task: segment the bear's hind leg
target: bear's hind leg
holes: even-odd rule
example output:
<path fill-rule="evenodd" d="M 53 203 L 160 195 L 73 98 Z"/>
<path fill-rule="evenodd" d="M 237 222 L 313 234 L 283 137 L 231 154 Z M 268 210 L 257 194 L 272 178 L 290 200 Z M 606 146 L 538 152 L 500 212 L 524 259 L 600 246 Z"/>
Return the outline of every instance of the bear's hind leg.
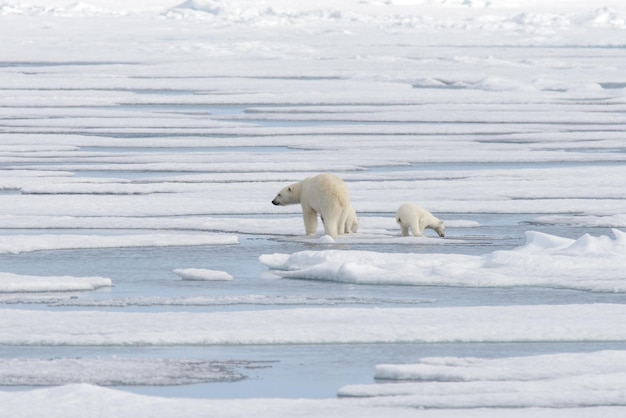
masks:
<path fill-rule="evenodd" d="M 339 235 L 343 235 L 344 224 L 340 223 L 341 219 L 341 214 L 334 211 L 323 214 L 325 234 L 335 238 Z"/>
<path fill-rule="evenodd" d="M 420 223 L 417 219 L 413 219 L 410 223 L 410 227 L 414 236 L 417 237 L 423 237 L 423 230 L 421 227 Z"/>
<path fill-rule="evenodd" d="M 399 215 L 396 218 L 396 224 L 397 222 L 401 229 L 401 235 L 404 236 L 408 236 L 409 234 L 409 228 L 405 221 L 404 223 Z"/>
<path fill-rule="evenodd" d="M 349 216 L 350 216 L 351 207 L 347 207 L 349 208 L 343 208 L 338 222 L 337 229 L 338 235 L 343 235 L 350 232 L 352 232 L 346 228 L 350 228 L 351 224 L 350 226 L 347 225 Z"/>
<path fill-rule="evenodd" d="M 343 233 L 340 234 L 339 231 L 338 226 L 338 222 L 332 222 L 325 221 L 324 226 L 326 236 L 327 235 L 332 236 L 330 237 L 335 238 L 339 235 L 343 235 Z"/>

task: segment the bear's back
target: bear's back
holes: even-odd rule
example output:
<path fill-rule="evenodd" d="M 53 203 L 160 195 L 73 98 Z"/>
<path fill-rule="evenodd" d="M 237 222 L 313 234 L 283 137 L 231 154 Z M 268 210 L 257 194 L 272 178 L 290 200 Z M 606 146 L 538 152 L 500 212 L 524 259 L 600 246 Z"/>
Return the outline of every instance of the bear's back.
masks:
<path fill-rule="evenodd" d="M 303 180 L 302 189 L 302 196 L 308 198 L 312 198 L 324 200 L 330 200 L 339 203 L 340 206 L 345 207 L 349 205 L 350 201 L 349 192 L 342 179 L 332 174 L 324 173 Z"/>

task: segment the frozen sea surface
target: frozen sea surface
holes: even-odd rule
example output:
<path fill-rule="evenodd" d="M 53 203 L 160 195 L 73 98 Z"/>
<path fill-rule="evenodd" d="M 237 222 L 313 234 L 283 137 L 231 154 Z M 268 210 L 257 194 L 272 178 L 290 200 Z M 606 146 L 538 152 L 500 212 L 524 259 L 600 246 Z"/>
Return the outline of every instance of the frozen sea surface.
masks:
<path fill-rule="evenodd" d="M 321 1 L 311 5 L 282 1 L 100 1 L 82 2 L 26 0 L 0 3 L 0 316 L 0 416 L 150 416 L 322 416 L 543 417 L 624 416 L 626 332 L 626 125 L 626 7 L 618 0 L 531 2 L 505 1 Z M 283 186 L 323 171 L 344 178 L 360 220 L 358 234 L 305 237 L 300 206 L 275 207 L 270 201 Z M 400 203 L 416 202 L 446 222 L 445 240 L 427 229 L 425 238 L 402 237 L 393 217 Z"/>

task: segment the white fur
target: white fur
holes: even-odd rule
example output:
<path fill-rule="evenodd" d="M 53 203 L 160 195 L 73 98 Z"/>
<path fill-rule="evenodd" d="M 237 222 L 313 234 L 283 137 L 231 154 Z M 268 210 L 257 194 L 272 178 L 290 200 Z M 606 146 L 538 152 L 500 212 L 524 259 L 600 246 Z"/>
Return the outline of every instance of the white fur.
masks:
<path fill-rule="evenodd" d="M 344 230 L 345 234 L 354 233 L 358 232 L 359 222 L 358 218 L 356 212 L 353 207 L 349 207 L 348 210 Z M 322 222 L 324 222 L 323 216 L 321 216 Z"/>
<path fill-rule="evenodd" d="M 444 222 L 432 215 L 429 211 L 411 203 L 407 203 L 400 206 L 396 214 L 396 222 L 400 225 L 403 236 L 409 236 L 409 228 L 410 228 L 414 236 L 421 237 L 426 228 L 432 229 L 436 231 L 440 237 L 445 237 L 445 227 Z"/>
<path fill-rule="evenodd" d="M 348 213 L 346 219 L 344 232 L 347 233 L 356 233 L 358 230 L 359 225 L 359 221 L 356 212 L 352 206 L 351 205 L 348 209 Z"/>
<path fill-rule="evenodd" d="M 338 177 L 331 174 L 320 174 L 316 176 L 307 178 L 300 182 L 292 184 L 282 189 L 272 201 L 273 205 L 288 205 L 300 203 L 302 208 L 303 219 L 307 235 L 315 235 L 317 228 L 317 215 L 320 214 L 323 220 L 326 235 L 335 238 L 339 235 L 343 235 L 347 226 L 347 221 L 351 209 L 349 193 L 343 181 Z"/>

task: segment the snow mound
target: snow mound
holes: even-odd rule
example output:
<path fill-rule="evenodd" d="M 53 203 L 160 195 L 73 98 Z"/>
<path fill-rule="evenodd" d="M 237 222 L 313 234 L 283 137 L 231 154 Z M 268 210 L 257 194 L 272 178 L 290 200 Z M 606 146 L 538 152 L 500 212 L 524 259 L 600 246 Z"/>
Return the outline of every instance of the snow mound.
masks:
<path fill-rule="evenodd" d="M 319 238 L 318 238 L 317 242 L 323 244 L 332 244 L 336 243 L 336 240 L 332 237 L 328 235 L 324 235 Z"/>
<path fill-rule="evenodd" d="M 526 245 L 512 250 L 503 250 L 480 256 L 449 254 L 384 253 L 369 251 L 349 251 L 337 250 L 315 251 L 302 251 L 290 255 L 284 254 L 261 255 L 258 259 L 280 277 L 298 279 L 321 280 L 365 284 L 437 285 L 442 286 L 488 287 L 532 286 L 575 289 L 602 292 L 626 292 L 626 279 L 623 274 L 626 269 L 626 233 L 615 229 L 614 237 L 585 235 L 576 240 L 533 231 L 526 232 Z"/>
<path fill-rule="evenodd" d="M 527 240 L 526 245 L 517 249 L 521 252 L 526 252 L 539 253 L 544 252 L 548 254 L 559 254 L 589 258 L 612 256 L 621 257 L 626 249 L 626 233 L 613 228 L 614 240 L 608 236 L 600 236 L 596 237 L 589 234 L 585 234 L 576 240 L 558 237 L 538 232 L 530 231 L 526 233 Z"/>
<path fill-rule="evenodd" d="M 233 280 L 233 276 L 226 272 L 214 270 L 206 269 L 190 268 L 185 269 L 175 269 L 174 273 L 181 277 L 182 280 L 199 281 L 228 281 Z"/>
<path fill-rule="evenodd" d="M 520 251 L 536 252 L 541 251 L 551 251 L 565 248 L 571 245 L 575 241 L 572 239 L 564 238 L 556 236 L 535 231 L 526 231 L 526 244 L 518 249 Z"/>

